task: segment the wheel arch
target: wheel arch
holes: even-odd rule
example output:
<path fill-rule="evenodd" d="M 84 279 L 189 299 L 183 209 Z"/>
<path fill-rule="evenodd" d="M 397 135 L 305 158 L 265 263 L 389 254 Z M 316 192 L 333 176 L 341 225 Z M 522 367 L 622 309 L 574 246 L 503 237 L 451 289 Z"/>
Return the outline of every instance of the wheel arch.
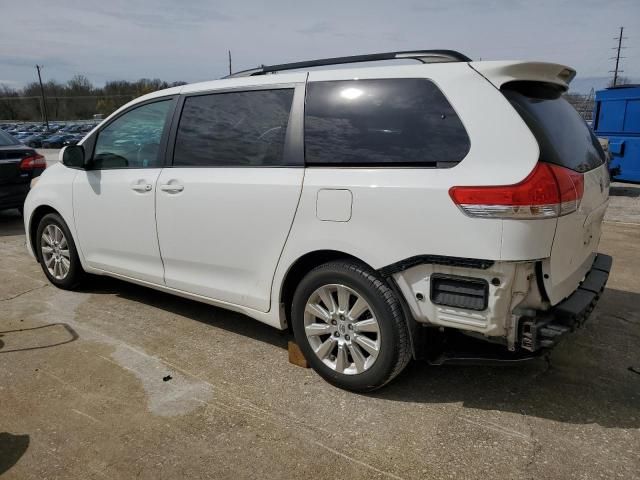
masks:
<path fill-rule="evenodd" d="M 44 216 L 50 213 L 54 213 L 61 216 L 64 219 L 61 213 L 50 205 L 43 204 L 34 209 L 29 220 L 28 235 L 28 239 L 32 251 L 37 261 L 40 262 L 40 254 L 36 246 L 35 238 L 39 223 Z"/>
<path fill-rule="evenodd" d="M 296 287 L 305 275 L 314 268 L 320 265 L 328 262 L 342 259 L 355 261 L 364 265 L 370 268 L 373 268 L 362 260 L 350 254 L 341 251 L 327 249 L 329 250 L 318 250 L 306 253 L 295 260 L 290 266 L 284 276 L 281 285 L 279 299 L 280 304 L 284 306 L 284 313 L 288 331 L 292 329 L 290 320 L 291 314 L 291 304 Z"/>
<path fill-rule="evenodd" d="M 279 300 L 284 312 L 284 320 L 288 331 L 292 332 L 291 311 L 291 306 L 293 297 L 296 287 L 305 275 L 315 267 L 330 261 L 341 260 L 350 260 L 358 262 L 376 272 L 380 272 L 361 259 L 351 254 L 337 250 L 316 250 L 305 254 L 294 261 L 289 268 L 283 278 L 281 285 Z M 409 308 L 407 302 L 393 278 L 384 275 L 380 275 L 383 279 L 396 295 L 403 311 L 409 336 L 411 352 L 413 358 L 417 358 L 418 351 L 420 348 L 417 344 L 417 331 L 418 325 Z"/>

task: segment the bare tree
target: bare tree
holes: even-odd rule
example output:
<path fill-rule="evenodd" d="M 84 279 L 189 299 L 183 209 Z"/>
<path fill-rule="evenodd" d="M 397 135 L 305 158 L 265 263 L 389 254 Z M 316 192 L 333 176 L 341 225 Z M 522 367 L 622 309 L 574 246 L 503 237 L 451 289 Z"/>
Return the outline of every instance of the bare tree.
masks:
<path fill-rule="evenodd" d="M 95 87 L 84 75 L 77 75 L 65 83 L 59 83 L 53 80 L 48 81 L 43 86 L 47 100 L 47 108 L 53 120 L 67 120 L 90 119 L 93 114 L 100 113 L 107 115 L 111 113 L 122 105 L 141 95 L 169 87 L 183 85 L 184 81 L 171 83 L 157 79 L 142 79 L 133 82 L 125 81 L 111 81 L 106 83 L 104 87 Z M 36 121 L 42 118 L 41 95 L 38 82 L 32 82 L 19 89 L 15 89 L 5 85 L 0 85 L 0 120 L 15 120 Z"/>
<path fill-rule="evenodd" d="M 625 76 L 618 76 L 616 82 L 616 86 L 629 84 L 631 83 L 629 78 Z M 615 81 L 612 79 L 608 82 L 607 87 L 612 87 L 614 86 L 613 82 Z"/>
<path fill-rule="evenodd" d="M 4 84 L 0 84 L 0 118 L 5 118 L 8 120 L 13 120 L 18 119 L 18 110 L 20 105 L 17 100 L 18 94 L 15 90 Z"/>

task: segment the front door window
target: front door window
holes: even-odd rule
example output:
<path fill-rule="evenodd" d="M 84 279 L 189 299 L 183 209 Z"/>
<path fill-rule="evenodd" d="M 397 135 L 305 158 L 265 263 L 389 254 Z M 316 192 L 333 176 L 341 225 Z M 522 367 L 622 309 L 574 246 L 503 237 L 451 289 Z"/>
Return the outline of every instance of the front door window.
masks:
<path fill-rule="evenodd" d="M 124 114 L 111 123 L 99 133 L 96 144 L 92 162 L 92 169 L 137 168 L 157 168 L 162 166 L 162 160 L 159 154 L 162 135 L 168 115 L 171 110 L 172 100 L 164 100 L 141 106 Z"/>

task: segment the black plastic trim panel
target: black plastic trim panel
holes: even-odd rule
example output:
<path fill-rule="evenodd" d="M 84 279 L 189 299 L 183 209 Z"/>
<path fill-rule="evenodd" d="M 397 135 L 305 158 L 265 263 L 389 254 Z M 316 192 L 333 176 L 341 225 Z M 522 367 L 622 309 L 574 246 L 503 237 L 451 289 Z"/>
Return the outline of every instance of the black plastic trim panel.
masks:
<path fill-rule="evenodd" d="M 571 327 L 580 326 L 588 317 L 594 308 L 598 300 L 606 285 L 612 265 L 612 257 L 602 254 L 598 254 L 594 261 L 591 270 L 586 274 L 585 278 L 576 291 L 565 300 L 553 307 L 553 310 L 556 315 L 556 321 L 563 324 Z"/>
<path fill-rule="evenodd" d="M 489 285 L 487 281 L 483 279 L 454 275 L 434 274 L 430 276 L 430 299 L 433 304 L 478 311 L 483 311 L 487 309 L 489 292 Z"/>
<path fill-rule="evenodd" d="M 394 263 L 379 269 L 380 274 L 384 276 L 389 276 L 408 269 L 415 266 L 425 264 L 432 264 L 485 270 L 493 266 L 495 262 L 491 260 L 444 256 L 436 255 L 418 255 Z"/>
<path fill-rule="evenodd" d="M 556 345 L 565 335 L 586 322 L 601 297 L 606 285 L 612 265 L 612 257 L 599 253 L 586 276 L 575 292 L 547 312 L 541 312 L 535 318 L 524 318 L 519 325 L 520 335 L 520 344 L 523 349 L 533 352 L 543 348 L 550 348 Z"/>

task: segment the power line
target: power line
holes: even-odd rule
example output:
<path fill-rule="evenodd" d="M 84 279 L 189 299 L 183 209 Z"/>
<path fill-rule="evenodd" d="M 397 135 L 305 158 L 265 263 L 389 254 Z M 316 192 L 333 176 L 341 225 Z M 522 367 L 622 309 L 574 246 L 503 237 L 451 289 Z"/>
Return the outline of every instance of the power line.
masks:
<path fill-rule="evenodd" d="M 622 43 L 623 39 L 627 39 L 627 37 L 623 37 L 623 32 L 624 28 L 622 25 L 620 28 L 620 33 L 618 37 L 614 37 L 615 40 L 618 40 L 618 45 L 612 49 L 617 50 L 617 53 L 615 57 L 611 57 L 611 59 L 615 59 L 615 69 L 608 73 L 614 73 L 613 82 L 614 88 L 617 84 L 618 78 L 619 73 L 624 73 L 624 71 L 620 69 L 620 60 L 626 57 L 621 57 L 621 50 L 627 47 L 622 47 Z"/>
<path fill-rule="evenodd" d="M 40 69 L 41 71 L 41 66 L 37 65 L 35 67 L 37 71 L 42 99 L 42 104 L 43 118 L 44 122 L 46 125 L 47 131 L 49 128 L 48 116 L 47 112 L 46 103 L 46 99 L 42 82 Z"/>

